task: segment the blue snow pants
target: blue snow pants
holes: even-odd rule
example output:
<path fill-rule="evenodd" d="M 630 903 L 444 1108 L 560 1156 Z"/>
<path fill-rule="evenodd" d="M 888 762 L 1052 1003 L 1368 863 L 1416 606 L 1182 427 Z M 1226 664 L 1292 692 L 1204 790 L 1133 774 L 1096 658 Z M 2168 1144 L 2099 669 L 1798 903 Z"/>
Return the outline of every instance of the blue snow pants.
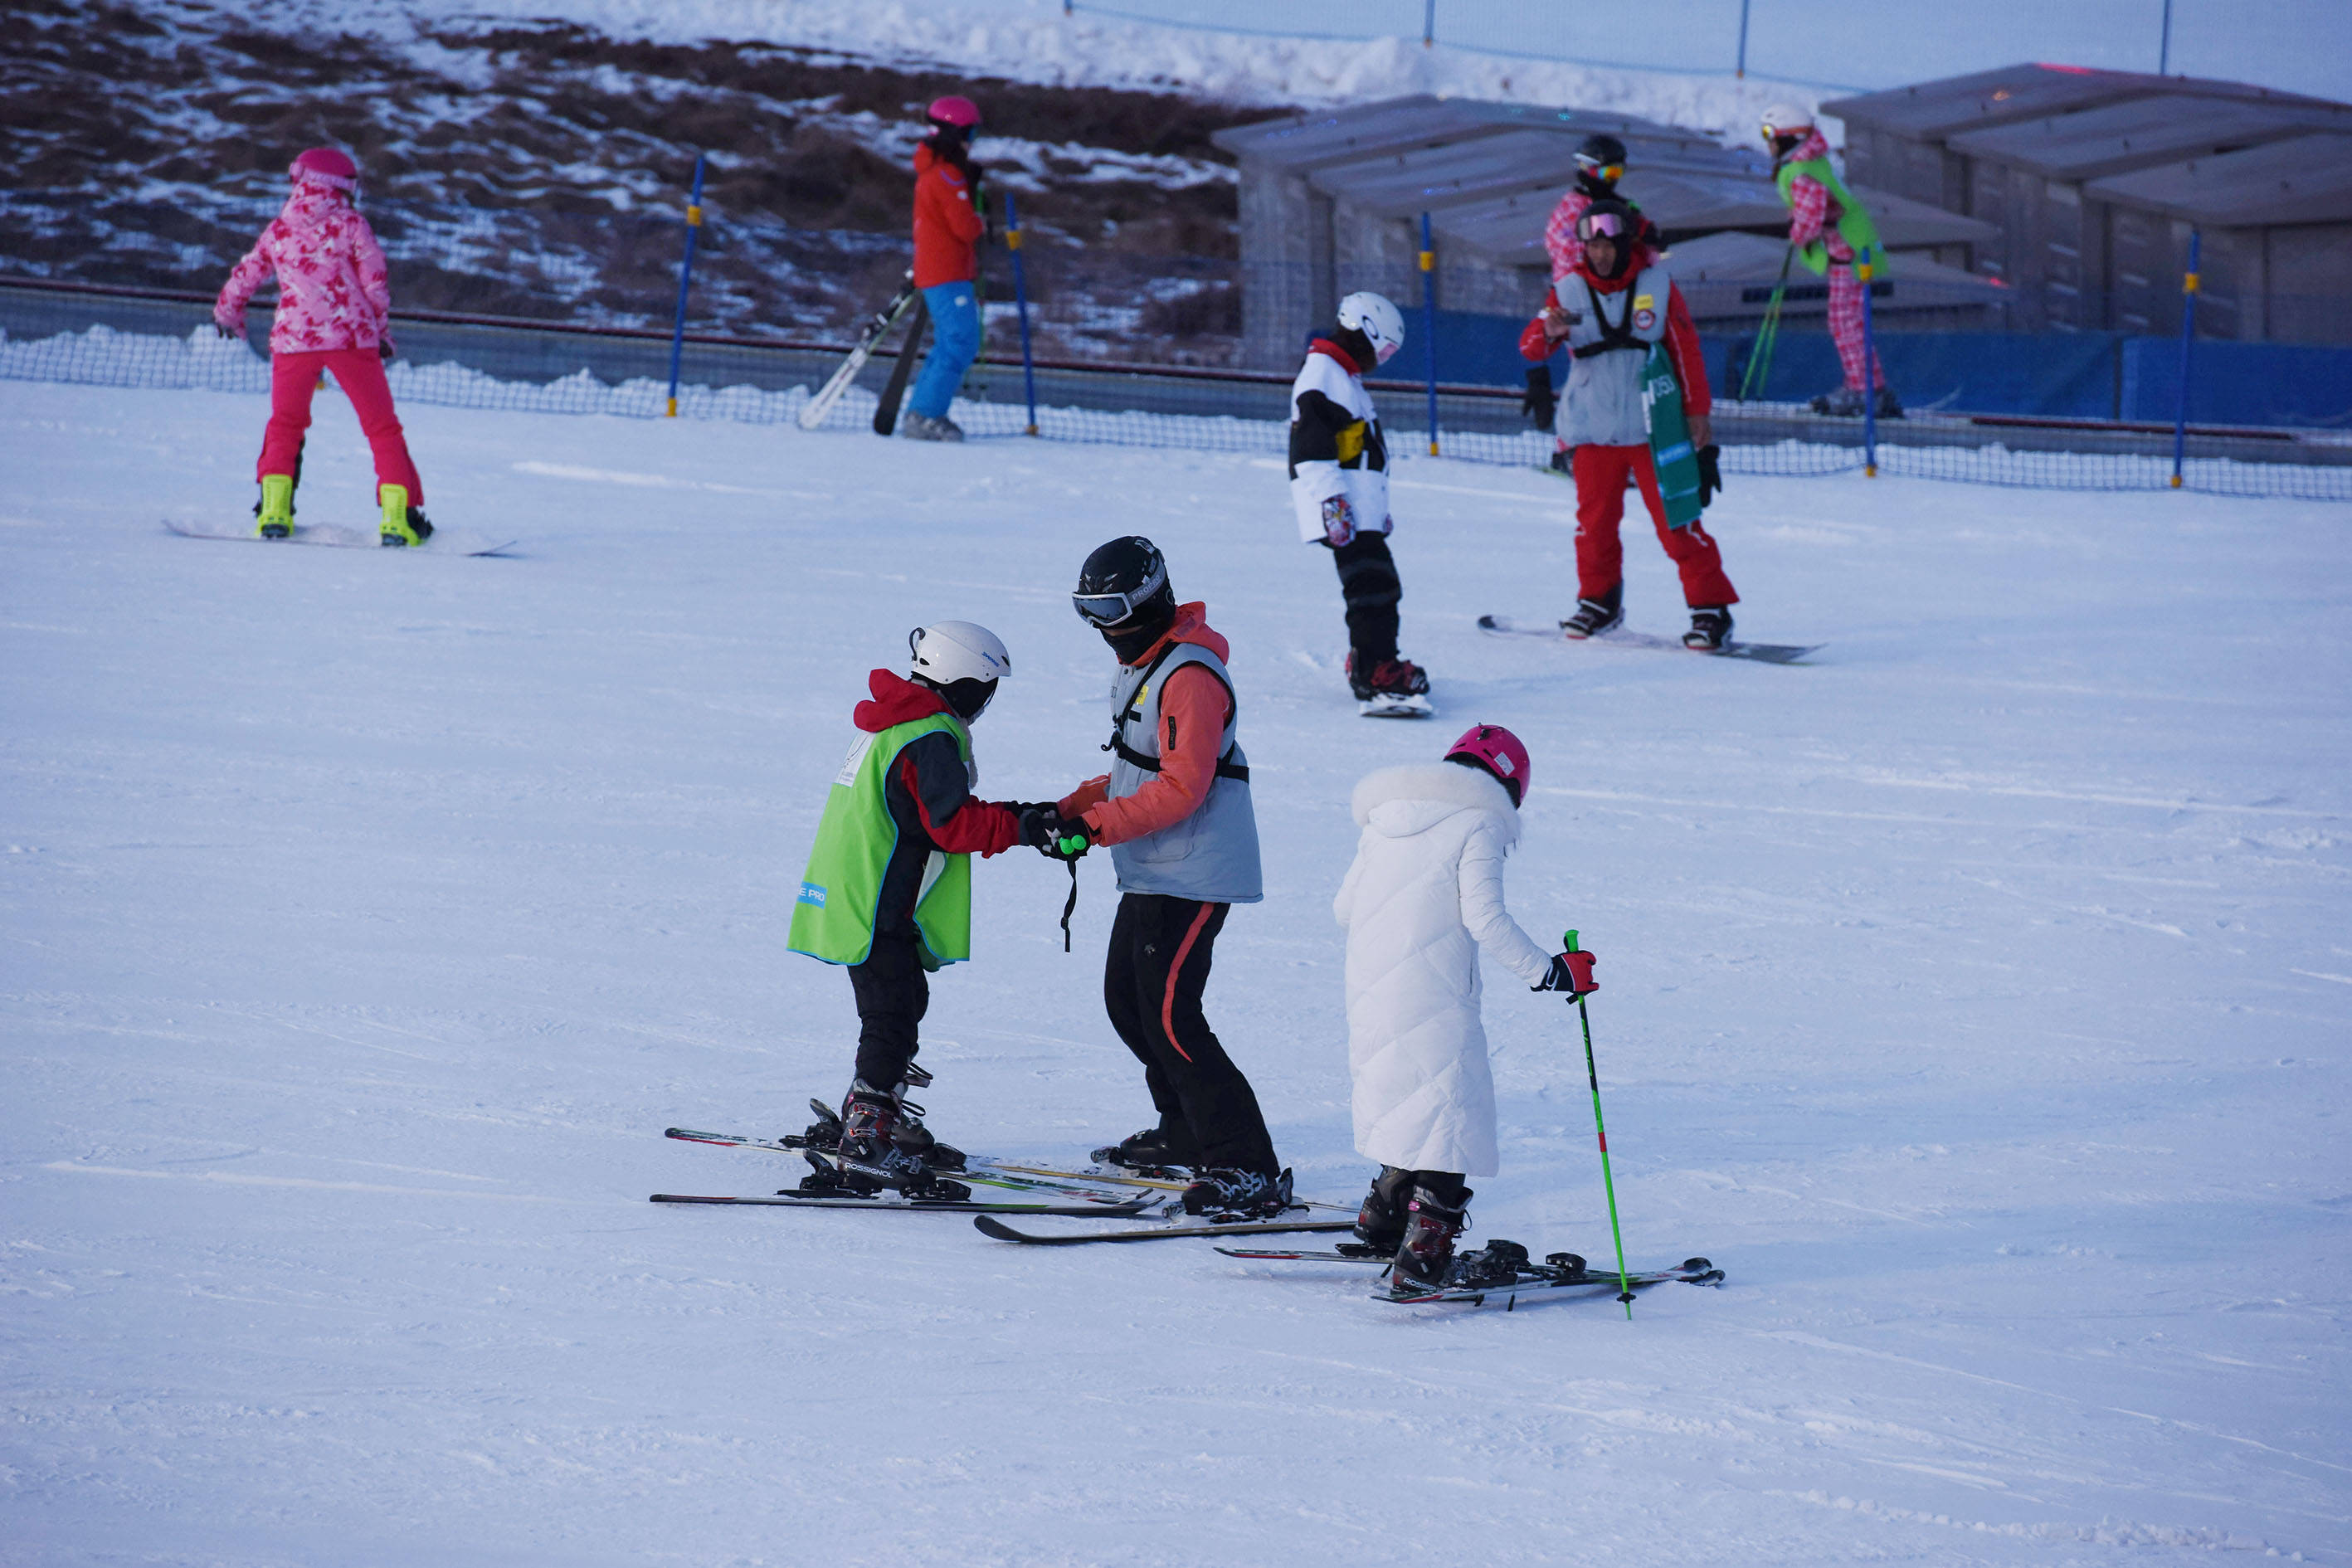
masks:
<path fill-rule="evenodd" d="M 931 286 L 923 290 L 935 342 L 909 398 L 909 409 L 929 418 L 943 418 L 948 413 L 956 392 L 980 349 L 980 325 L 974 285 L 967 281 Z"/>

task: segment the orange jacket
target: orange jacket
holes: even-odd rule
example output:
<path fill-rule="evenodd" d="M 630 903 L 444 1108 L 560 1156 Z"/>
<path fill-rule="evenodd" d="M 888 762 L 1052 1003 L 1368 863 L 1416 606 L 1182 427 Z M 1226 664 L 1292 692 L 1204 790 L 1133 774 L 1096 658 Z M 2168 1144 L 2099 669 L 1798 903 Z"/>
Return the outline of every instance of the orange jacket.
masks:
<path fill-rule="evenodd" d="M 1115 846 L 1171 826 L 1202 806 L 1213 784 L 1224 731 L 1233 716 L 1226 689 L 1207 668 L 1185 663 L 1168 675 L 1160 692 L 1160 772 L 1132 795 L 1115 801 L 1107 798 L 1108 774 L 1087 780 L 1057 805 L 1065 819 L 1082 820 L 1097 843 Z M 1228 641 L 1206 625 L 1204 603 L 1181 605 L 1170 630 L 1134 662 L 1144 666 L 1173 642 L 1197 643 L 1223 660 L 1229 654 Z"/>
<path fill-rule="evenodd" d="M 914 282 L 918 289 L 972 280 L 976 275 L 976 243 L 986 228 L 962 174 L 927 146 L 918 146 L 914 155 L 916 176 L 913 211 Z"/>

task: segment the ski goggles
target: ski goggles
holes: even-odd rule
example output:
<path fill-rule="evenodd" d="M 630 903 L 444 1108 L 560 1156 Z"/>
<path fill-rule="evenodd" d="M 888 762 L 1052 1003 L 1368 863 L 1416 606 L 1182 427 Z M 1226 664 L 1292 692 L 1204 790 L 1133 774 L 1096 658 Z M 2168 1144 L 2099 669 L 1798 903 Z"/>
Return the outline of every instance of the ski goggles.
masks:
<path fill-rule="evenodd" d="M 1603 182 L 1613 184 L 1622 178 L 1625 166 L 1621 163 L 1604 163 L 1590 155 L 1580 153 L 1575 157 L 1581 172 L 1596 176 Z"/>
<path fill-rule="evenodd" d="M 1609 212 L 1590 212 L 1582 217 L 1578 226 L 1580 238 L 1587 239 L 1601 237 L 1622 239 L 1625 233 L 1625 226 L 1619 214 Z"/>
<path fill-rule="evenodd" d="M 1163 563 L 1155 566 L 1150 576 L 1135 589 L 1124 593 L 1098 594 L 1074 593 L 1072 596 L 1075 609 L 1080 617 L 1097 628 L 1105 628 L 1127 620 L 1139 606 L 1150 601 L 1163 591 L 1168 582 Z"/>

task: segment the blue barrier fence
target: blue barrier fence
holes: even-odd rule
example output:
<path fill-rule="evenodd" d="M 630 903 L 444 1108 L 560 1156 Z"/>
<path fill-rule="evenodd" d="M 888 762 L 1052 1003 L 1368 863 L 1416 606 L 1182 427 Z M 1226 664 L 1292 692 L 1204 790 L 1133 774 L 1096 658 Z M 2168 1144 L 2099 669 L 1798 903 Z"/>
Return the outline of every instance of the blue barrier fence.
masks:
<path fill-rule="evenodd" d="M 2180 340 L 2100 331 L 2033 333 L 1880 331 L 1874 341 L 1890 383 L 1908 408 L 2171 424 L 2179 406 Z M 2191 424 L 2352 430 L 2352 348 L 2200 340 L 2186 407 Z M 1517 350 L 1524 319 L 1439 310 L 1436 379 L 1445 383 L 1505 386 L 1521 385 L 1527 366 Z M 1759 396 L 1768 401 L 1802 401 L 1841 384 L 1834 345 L 1824 333 L 1783 331 Z M 1756 339 L 1702 332 L 1710 382 L 1718 395 L 1735 395 Z M 1566 373 L 1562 359 L 1553 362 L 1556 379 Z"/>

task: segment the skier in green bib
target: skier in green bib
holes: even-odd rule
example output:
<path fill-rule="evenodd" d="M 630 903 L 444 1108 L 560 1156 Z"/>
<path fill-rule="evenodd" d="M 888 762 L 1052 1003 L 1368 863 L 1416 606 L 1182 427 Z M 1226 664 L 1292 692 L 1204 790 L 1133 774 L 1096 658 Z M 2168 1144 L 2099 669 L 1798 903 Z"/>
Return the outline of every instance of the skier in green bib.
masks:
<path fill-rule="evenodd" d="M 845 1160 L 883 1170 L 908 1190 L 918 1189 L 932 1168 L 960 1168 L 963 1156 L 935 1140 L 904 1094 L 931 1079 L 914 1060 L 929 997 L 928 972 L 971 956 L 971 855 L 991 856 L 1024 842 L 1024 806 L 978 800 L 971 730 L 1012 668 L 1006 649 L 996 635 L 971 622 L 942 621 L 910 633 L 911 662 L 907 676 L 878 668 L 869 674 L 870 697 L 853 710 L 858 737 L 831 786 L 791 922 L 789 950 L 847 967 L 861 1024 L 854 1079 L 841 1110 L 840 1152 Z M 1027 809 L 1039 846 L 1053 810 Z"/>
<path fill-rule="evenodd" d="M 1865 339 L 1863 285 L 1854 272 L 1858 261 L 1884 271 L 1886 257 L 1871 216 L 1843 183 L 1828 159 L 1828 146 L 1809 112 L 1777 105 L 1763 115 L 1762 134 L 1775 163 L 1776 187 L 1791 211 L 1790 239 L 1799 259 L 1816 274 L 1827 274 L 1828 323 L 1844 376 L 1841 389 L 1812 400 L 1816 413 L 1859 417 L 1874 387 L 1877 418 L 1900 418 L 1903 412 Z"/>

